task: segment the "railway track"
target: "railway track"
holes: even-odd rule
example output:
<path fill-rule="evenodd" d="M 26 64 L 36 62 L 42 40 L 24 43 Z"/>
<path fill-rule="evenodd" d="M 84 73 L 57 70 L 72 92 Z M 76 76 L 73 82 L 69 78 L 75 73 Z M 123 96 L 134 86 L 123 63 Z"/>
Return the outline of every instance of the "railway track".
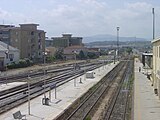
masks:
<path fill-rule="evenodd" d="M 125 62 L 122 62 L 118 65 L 103 78 L 95 87 L 94 85 L 94 90 L 89 94 L 83 98 L 86 98 L 81 101 L 79 101 L 80 103 L 76 108 L 76 109 L 71 111 L 67 111 L 67 113 L 65 113 L 55 119 L 59 120 L 65 118 L 67 120 L 82 120 L 86 119 L 89 114 L 94 108 L 94 107 L 99 100 L 105 92 L 109 90 L 110 86 L 115 83 L 115 78 L 119 78 L 118 77 L 123 75 L 125 71 L 127 66 Z M 88 90 L 87 94 L 89 92 Z M 69 116 L 67 115 L 70 114 Z"/>
<path fill-rule="evenodd" d="M 23 81 L 24 78 L 25 80 L 28 76 L 29 74 L 31 78 L 32 77 L 36 77 L 44 75 L 44 71 L 46 75 L 47 74 L 52 73 L 57 73 L 69 70 L 73 70 L 74 68 L 74 64 L 69 64 L 67 65 L 60 66 L 54 67 L 44 66 L 44 67 L 43 69 L 33 70 L 32 69 L 32 73 L 31 75 L 30 71 L 27 71 L 23 73 L 20 73 L 12 75 L 9 75 L 5 74 L 8 76 L 1 76 L 0 79 L 0 84 L 4 84 L 3 83 L 5 84 L 10 82 Z M 96 62 L 92 63 L 79 63 L 78 65 L 81 67 L 85 67 L 90 66 L 95 64 L 99 64 L 100 63 L 95 63 Z"/>
<path fill-rule="evenodd" d="M 7 111 L 8 110 L 14 107 L 27 101 L 27 98 L 28 94 L 25 94 L 28 89 L 27 88 L 27 84 L 26 84 L 22 87 L 18 88 L 18 87 L 13 90 L 12 92 L 7 92 L 9 93 L 0 96 L 0 114 Z M 60 76 L 54 77 L 49 78 L 45 80 L 45 84 L 48 84 L 55 83 L 57 87 L 58 86 L 64 84 L 64 83 L 69 81 L 73 79 L 73 78 L 81 75 L 85 73 L 84 72 L 91 70 L 92 70 L 99 67 L 103 65 L 104 64 L 97 64 L 99 65 L 94 65 L 90 67 L 89 67 L 86 69 L 79 70 L 75 72 L 74 71 L 70 72 L 67 73 Z M 31 84 L 30 89 L 31 99 L 32 99 L 42 94 L 47 91 L 49 90 L 47 89 L 43 90 L 45 89 L 41 86 L 44 85 L 44 81 L 41 81 L 33 84 Z"/>
<path fill-rule="evenodd" d="M 129 96 L 130 88 L 130 80 L 133 74 L 133 61 L 130 61 L 128 66 L 127 71 L 124 75 L 124 79 L 123 77 L 121 84 L 117 89 L 115 92 L 115 93 L 111 99 L 110 98 L 110 103 L 107 110 L 106 111 L 105 115 L 103 117 L 104 120 L 128 120 L 127 116 L 126 115 L 127 109 L 127 105 Z"/>
<path fill-rule="evenodd" d="M 42 77 L 44 76 L 44 71 L 40 71 L 40 74 L 39 72 L 37 73 L 38 72 L 34 73 L 26 73 L 25 76 L 25 80 L 24 80 L 24 76 L 23 75 L 21 79 L 18 78 L 22 75 L 19 75 L 16 77 L 13 76 L 13 79 L 7 79 L 7 82 L 6 81 L 4 78 L 3 80 L 0 80 L 0 83 L 4 83 L 7 84 L 5 83 L 19 81 L 26 81 L 26 79 L 28 80 L 28 78 L 27 79 L 26 76 L 28 77 L 28 75 L 33 79 L 37 76 Z M 56 73 L 56 75 L 60 76 L 64 76 L 70 72 L 74 70 L 72 65 L 72 67 L 71 68 L 71 66 L 68 68 L 69 67 L 61 69 L 60 68 L 56 69 L 51 69 L 51 68 L 46 71 L 45 75 L 48 75 L 50 73 Z M 11 88 L 7 90 L 0 91 L 0 96 L 2 96 L 10 93 L 14 93 L 14 91 L 18 91 L 19 90 L 27 87 L 27 84 L 25 84 L 18 87 L 14 88 Z M 83 69 L 85 69 L 87 67 L 102 64 L 100 63 L 88 63 L 90 64 L 86 64 L 79 66 Z M 48 79 L 53 79 L 58 78 L 54 75 L 51 75 L 51 77 L 47 78 L 40 79 L 42 80 L 40 81 L 39 80 L 39 84 L 42 84 L 42 82 L 40 82 L 45 80 L 46 81 L 50 80 Z M 36 80 L 34 83 L 34 80 L 32 86 L 33 86 L 38 83 Z M 41 78 L 36 78 L 39 79 Z M 5 82 L 3 81 L 5 80 Z"/>

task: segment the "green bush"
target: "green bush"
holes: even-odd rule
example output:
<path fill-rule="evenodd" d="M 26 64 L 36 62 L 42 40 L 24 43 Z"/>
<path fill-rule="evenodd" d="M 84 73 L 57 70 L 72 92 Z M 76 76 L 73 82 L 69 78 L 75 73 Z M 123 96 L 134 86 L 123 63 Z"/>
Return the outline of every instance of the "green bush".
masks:
<path fill-rule="evenodd" d="M 13 63 L 7 65 L 8 70 L 9 69 L 12 69 L 16 67 L 16 63 L 15 62 L 11 62 Z"/>
<path fill-rule="evenodd" d="M 87 56 L 88 56 L 89 59 L 95 59 L 99 57 L 98 55 L 97 55 L 93 52 L 88 52 Z"/>
<path fill-rule="evenodd" d="M 30 60 L 26 58 L 27 59 L 23 59 L 26 61 L 27 66 L 32 66 L 33 65 L 33 61 Z"/>
<path fill-rule="evenodd" d="M 33 62 L 31 60 L 27 59 L 21 59 L 21 61 L 20 59 L 18 63 L 13 62 L 7 65 L 7 68 L 10 69 L 20 68 L 27 67 L 33 65 Z"/>
<path fill-rule="evenodd" d="M 78 58 L 82 60 L 82 59 L 86 59 L 87 57 L 82 50 L 81 50 L 78 55 Z"/>
<path fill-rule="evenodd" d="M 54 62 L 56 58 L 54 56 L 51 56 L 47 57 L 47 62 Z"/>

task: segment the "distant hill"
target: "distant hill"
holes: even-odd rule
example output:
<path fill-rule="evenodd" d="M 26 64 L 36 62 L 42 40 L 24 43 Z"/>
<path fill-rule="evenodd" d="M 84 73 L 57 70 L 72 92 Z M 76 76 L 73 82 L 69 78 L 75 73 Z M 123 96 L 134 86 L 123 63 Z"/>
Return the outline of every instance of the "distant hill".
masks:
<path fill-rule="evenodd" d="M 117 41 L 100 41 L 98 42 L 99 41 L 95 42 L 85 43 L 85 46 L 88 47 L 116 47 L 117 45 Z M 151 42 L 149 41 L 122 41 L 124 42 L 120 41 L 119 44 L 119 46 L 130 46 L 134 47 L 132 46 L 139 47 L 151 46 Z"/>
<path fill-rule="evenodd" d="M 108 34 L 100 34 L 102 35 L 97 35 L 85 37 L 83 37 L 83 43 L 97 42 L 108 41 L 117 41 L 117 36 L 112 35 Z M 119 40 L 119 41 L 123 42 L 128 41 L 148 41 L 148 40 L 144 38 L 130 37 L 121 37 L 120 35 Z"/>

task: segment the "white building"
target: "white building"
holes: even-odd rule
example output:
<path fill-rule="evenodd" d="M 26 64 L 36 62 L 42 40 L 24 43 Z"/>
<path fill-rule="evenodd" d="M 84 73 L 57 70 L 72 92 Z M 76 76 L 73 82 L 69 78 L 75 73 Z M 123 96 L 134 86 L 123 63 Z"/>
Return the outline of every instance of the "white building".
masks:
<path fill-rule="evenodd" d="M 152 73 L 153 83 L 155 93 L 159 96 L 159 100 L 160 98 L 160 38 L 158 38 L 152 41 L 153 49 L 153 69 Z"/>
<path fill-rule="evenodd" d="M 18 49 L 8 45 L 0 41 L 0 67 L 1 71 L 7 64 L 14 62 L 18 62 L 20 57 L 20 51 Z"/>

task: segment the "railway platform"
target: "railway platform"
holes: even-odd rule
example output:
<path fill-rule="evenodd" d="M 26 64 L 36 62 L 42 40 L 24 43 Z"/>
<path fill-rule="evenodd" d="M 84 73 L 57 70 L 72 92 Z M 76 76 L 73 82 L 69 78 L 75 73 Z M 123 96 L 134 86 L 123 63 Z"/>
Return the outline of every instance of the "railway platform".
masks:
<path fill-rule="evenodd" d="M 160 100 L 157 98 L 159 97 L 154 94 L 153 86 L 150 85 L 152 84 L 151 82 L 147 77 L 146 72 L 149 72 L 144 69 L 143 70 L 143 66 L 137 58 L 135 61 L 135 69 L 134 67 L 135 73 L 134 90 L 134 105 L 133 120 L 160 120 Z M 140 66 L 141 70 L 139 72 L 139 68 Z"/>
<path fill-rule="evenodd" d="M 52 120 L 62 112 L 78 98 L 84 93 L 92 86 L 98 82 L 101 79 L 118 64 L 116 61 L 116 64 L 111 63 L 107 65 L 101 67 L 94 70 L 92 71 L 95 73 L 94 78 L 89 78 L 86 79 L 85 75 L 78 77 L 77 77 L 75 81 L 74 79 L 69 82 L 66 83 L 61 86 L 57 87 L 56 91 L 56 95 L 55 93 L 55 89 L 51 91 L 51 100 L 49 103 L 49 105 L 42 105 L 42 100 L 44 96 L 45 95 L 42 95 L 31 100 L 30 103 L 30 116 L 28 113 L 28 102 L 27 102 L 12 109 L 0 115 L 0 120 L 13 120 L 13 114 L 17 112 L 18 111 L 20 111 L 22 115 L 26 115 L 26 119 L 29 120 Z M 48 97 L 49 97 L 49 93 L 44 94 Z"/>

